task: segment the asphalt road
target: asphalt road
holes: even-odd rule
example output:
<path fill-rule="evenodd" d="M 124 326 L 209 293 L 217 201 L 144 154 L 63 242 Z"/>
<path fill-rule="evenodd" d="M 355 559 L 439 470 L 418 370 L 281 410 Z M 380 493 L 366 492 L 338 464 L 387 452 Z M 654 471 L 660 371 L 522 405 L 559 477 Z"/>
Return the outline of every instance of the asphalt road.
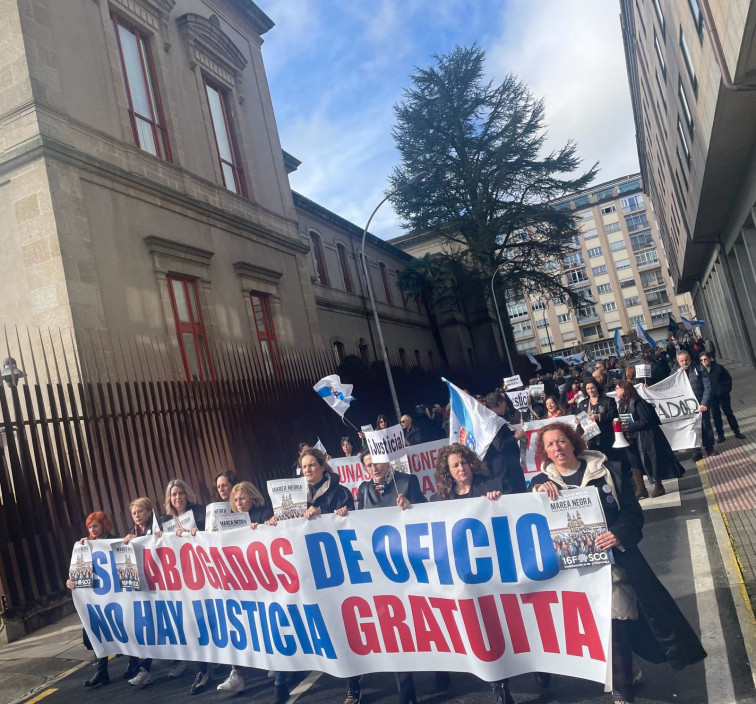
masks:
<path fill-rule="evenodd" d="M 698 475 L 691 463 L 684 463 L 691 468 L 679 484 L 679 493 L 670 492 L 660 499 L 643 501 L 646 517 L 642 550 L 658 575 L 702 638 L 709 655 L 704 662 L 680 672 L 674 672 L 668 665 L 653 665 L 640 661 L 644 676 L 636 689 L 636 703 L 726 704 L 756 701 L 752 675 Z M 223 666 L 211 687 L 191 698 L 189 692 L 196 671 L 191 667 L 178 679 L 168 679 L 169 662 L 155 662 L 153 666 L 154 683 L 137 690 L 120 677 L 126 667 L 126 657 L 117 657 L 110 660 L 111 683 L 94 690 L 82 688 L 82 682 L 94 673 L 92 665 L 85 665 L 27 699 L 26 703 L 63 704 L 92 702 L 114 704 L 169 704 L 173 702 L 213 702 L 254 700 L 266 704 L 272 699 L 273 681 L 266 672 L 250 670 L 246 675 L 247 688 L 241 694 L 218 693 L 214 687 L 225 678 L 229 668 Z M 511 690 L 516 702 L 539 704 L 550 702 L 576 703 L 611 702 L 611 696 L 598 684 L 556 675 L 548 688 L 541 688 L 531 674 L 511 679 Z M 487 685 L 469 674 L 452 674 L 450 688 L 443 692 L 436 691 L 433 673 L 418 673 L 415 678 L 419 701 L 423 704 L 494 704 Z M 291 704 L 298 699 L 309 704 L 342 704 L 346 688 L 343 680 L 317 673 L 298 673 L 293 675 Z M 363 703 L 368 704 L 395 704 L 397 700 L 394 677 L 385 673 L 363 676 Z"/>

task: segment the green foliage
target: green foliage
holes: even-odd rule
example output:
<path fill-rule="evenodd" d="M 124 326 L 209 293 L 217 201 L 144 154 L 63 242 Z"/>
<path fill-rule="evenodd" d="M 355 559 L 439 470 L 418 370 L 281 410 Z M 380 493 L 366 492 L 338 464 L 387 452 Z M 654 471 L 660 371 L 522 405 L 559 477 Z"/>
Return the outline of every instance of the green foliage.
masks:
<path fill-rule="evenodd" d="M 578 305 L 579 299 L 562 282 L 556 270 L 546 271 L 543 264 L 556 263 L 572 249 L 572 240 L 578 231 L 570 212 L 552 208 L 549 201 L 586 187 L 595 177 L 596 165 L 578 177 L 569 177 L 581 165 L 573 141 L 556 151 L 544 155 L 545 129 L 543 100 L 536 100 L 524 83 L 511 74 L 499 85 L 484 80 L 484 51 L 475 46 L 468 48 L 458 47 L 446 56 L 435 56 L 436 66 L 416 70 L 401 102 L 395 106 L 396 122 L 392 132 L 402 160 L 391 175 L 392 203 L 410 231 L 436 233 L 446 241 L 445 252 L 479 277 L 478 290 L 500 268 L 502 284 L 508 291 L 537 290 L 547 295 L 562 295 Z M 427 175 L 420 183 L 408 185 L 413 175 L 422 172 Z"/>

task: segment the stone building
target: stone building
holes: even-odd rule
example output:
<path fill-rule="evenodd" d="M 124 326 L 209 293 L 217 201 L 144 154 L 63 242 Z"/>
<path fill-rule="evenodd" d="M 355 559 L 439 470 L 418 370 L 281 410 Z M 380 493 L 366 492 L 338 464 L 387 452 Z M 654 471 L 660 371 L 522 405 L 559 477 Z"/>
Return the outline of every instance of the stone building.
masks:
<path fill-rule="evenodd" d="M 263 64 L 262 37 L 274 23 L 250 0 L 0 0 L 0 236 L 6 264 L 1 291 L 5 300 L 0 322 L 73 329 L 79 342 L 85 334 L 107 353 L 119 336 L 165 339 L 188 377 L 204 379 L 213 375 L 210 341 L 225 340 L 255 343 L 267 357 L 283 344 L 321 350 L 324 344 L 356 354 L 364 343 L 372 350 L 371 335 L 358 294 L 339 296 L 337 239 L 343 236 L 344 222 L 303 198 L 296 208 L 286 174 L 298 163 L 282 151 Z M 369 259 L 373 268 L 384 266 L 393 298 L 380 306 L 389 319 L 390 349 L 420 350 L 424 359 L 436 352 L 425 314 L 397 305 L 400 297 L 392 278 L 404 255 L 371 237 Z M 321 263 L 335 284 L 320 282 L 312 255 L 318 253 L 312 232 L 318 235 L 327 260 Z M 362 286 L 352 257 L 350 274 L 353 287 Z"/>
<path fill-rule="evenodd" d="M 756 3 L 751 0 L 621 0 L 621 20 L 641 171 L 646 191 L 651 195 L 669 262 L 675 293 L 691 293 L 699 316 L 707 321 L 706 332 L 713 336 L 720 355 L 756 365 L 756 216 L 756 130 Z"/>

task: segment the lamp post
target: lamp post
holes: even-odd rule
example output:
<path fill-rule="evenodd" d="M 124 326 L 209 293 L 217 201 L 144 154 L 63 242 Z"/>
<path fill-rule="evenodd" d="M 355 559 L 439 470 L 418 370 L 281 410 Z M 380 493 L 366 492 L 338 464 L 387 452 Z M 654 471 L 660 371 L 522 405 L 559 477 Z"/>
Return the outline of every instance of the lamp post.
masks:
<path fill-rule="evenodd" d="M 0 374 L 8 387 L 13 388 L 17 387 L 19 379 L 20 379 L 26 376 L 25 372 L 18 367 L 15 359 L 9 357 L 4 360 Z"/>
<path fill-rule="evenodd" d="M 361 248 L 361 255 L 363 268 L 370 301 L 373 311 L 375 323 L 379 338 L 379 342 L 386 372 L 397 421 L 401 419 L 401 412 L 391 370 L 387 352 L 385 345 L 369 273 L 365 252 L 365 248 L 366 236 L 371 222 L 376 213 L 383 204 L 393 195 L 398 191 L 394 190 L 389 193 L 380 201 L 371 214 L 363 230 Z M 414 185 L 425 178 L 425 173 L 422 172 L 410 178 L 405 187 Z"/>
<path fill-rule="evenodd" d="M 500 270 L 499 266 L 494 273 L 491 280 L 491 288 L 494 306 L 496 312 L 503 345 L 505 350 L 511 375 L 513 372 L 513 366 L 509 348 L 507 343 L 504 329 L 495 292 L 494 281 L 496 276 Z"/>

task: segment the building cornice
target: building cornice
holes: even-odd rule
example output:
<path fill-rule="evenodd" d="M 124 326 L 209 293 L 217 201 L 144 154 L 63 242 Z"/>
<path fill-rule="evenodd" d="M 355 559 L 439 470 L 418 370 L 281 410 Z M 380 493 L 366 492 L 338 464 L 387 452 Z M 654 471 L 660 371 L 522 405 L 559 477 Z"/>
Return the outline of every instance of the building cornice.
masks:
<path fill-rule="evenodd" d="M 245 261 L 239 261 L 232 264 L 237 275 L 259 280 L 267 281 L 270 283 L 276 283 L 281 279 L 283 272 L 265 267 Z"/>

